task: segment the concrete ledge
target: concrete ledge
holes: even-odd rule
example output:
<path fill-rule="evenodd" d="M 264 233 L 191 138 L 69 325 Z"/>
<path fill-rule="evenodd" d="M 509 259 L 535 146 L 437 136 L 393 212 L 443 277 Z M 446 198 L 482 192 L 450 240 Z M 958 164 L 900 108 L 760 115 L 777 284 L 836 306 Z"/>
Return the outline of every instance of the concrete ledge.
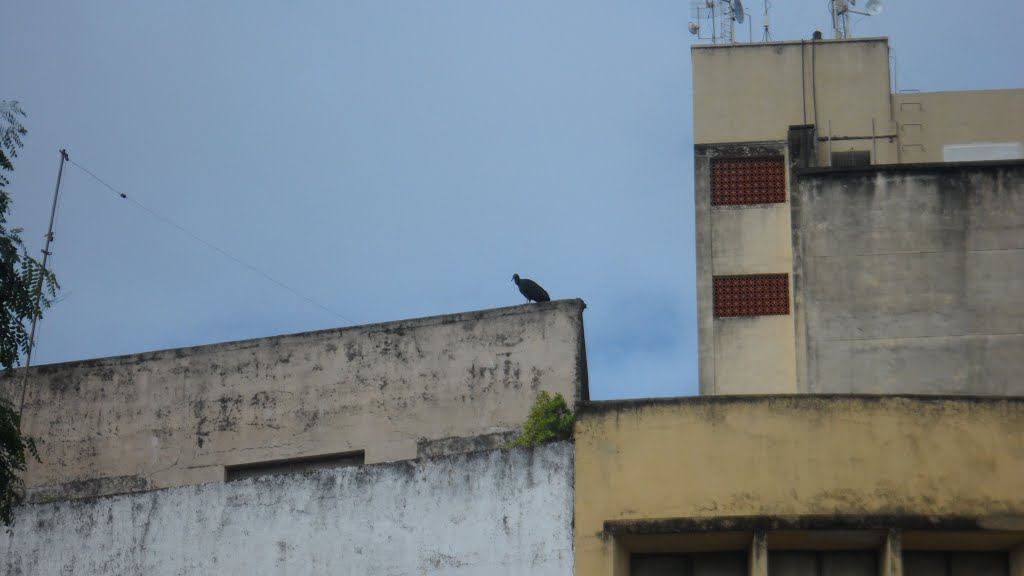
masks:
<path fill-rule="evenodd" d="M 799 168 L 795 169 L 798 176 L 803 177 L 820 177 L 834 175 L 848 176 L 852 174 L 902 173 L 942 172 L 959 171 L 982 170 L 1005 168 L 1015 169 L 1024 167 L 1024 160 L 995 160 L 993 161 L 958 162 L 909 163 L 899 164 L 874 164 L 862 167 L 835 168 L 831 167 L 819 167 Z"/>
<path fill-rule="evenodd" d="M 1024 396 L 900 394 L 751 394 L 749 395 L 726 395 L 632 399 L 583 402 L 577 411 L 581 415 L 593 415 L 613 413 L 619 411 L 639 410 L 648 407 L 695 406 L 761 405 L 802 409 L 823 408 L 830 406 L 841 406 L 853 403 L 912 404 L 932 405 L 953 403 L 976 404 L 988 406 L 997 406 L 1003 404 L 1016 410 L 1024 410 Z"/>
<path fill-rule="evenodd" d="M 1020 537 L 1024 540 L 1024 516 L 984 518 L 958 516 L 893 515 L 835 515 L 776 516 L 728 516 L 624 520 L 610 520 L 604 522 L 604 533 L 610 535 L 643 535 L 770 530 L 876 530 L 895 528 L 911 530 L 960 531 L 1020 531 Z"/>
<path fill-rule="evenodd" d="M 99 367 L 111 364 L 122 365 L 168 358 L 183 358 L 202 352 L 222 352 L 254 348 L 271 341 L 278 345 L 287 344 L 294 340 L 311 340 L 332 339 L 351 331 L 380 332 L 401 334 L 405 330 L 424 327 L 534 313 L 539 310 L 563 309 L 581 312 L 587 307 L 583 299 L 577 298 L 472 311 L 326 329 L 314 331 L 283 334 L 256 338 L 142 352 L 138 353 L 33 366 L 29 369 L 30 375 L 45 374 L 74 367 Z M 22 374 L 25 368 L 17 368 L 12 373 L 11 380 L 18 380 L 13 374 Z M 0 383 L 7 378 L 2 377 Z"/>

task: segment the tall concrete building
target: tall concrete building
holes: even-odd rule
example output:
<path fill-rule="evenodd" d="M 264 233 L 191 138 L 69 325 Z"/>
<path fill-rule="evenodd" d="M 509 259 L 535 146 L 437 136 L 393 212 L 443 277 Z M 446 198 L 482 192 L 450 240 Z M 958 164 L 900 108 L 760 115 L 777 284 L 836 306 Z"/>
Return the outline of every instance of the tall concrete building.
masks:
<path fill-rule="evenodd" d="M 1024 560 L 1024 276 L 1024 90 L 903 94 L 891 92 L 886 39 L 694 46 L 693 51 L 700 397 L 593 402 L 582 405 L 576 424 L 575 551 L 578 576 L 1023 576 Z"/>
<path fill-rule="evenodd" d="M 0 534 L 0 574 L 266 574 L 636 576 L 1024 576 L 1024 233 L 1024 90 L 896 95 L 890 91 L 886 40 L 869 39 L 693 47 L 701 397 L 589 402 L 581 300 L 570 300 L 33 368 L 26 410 L 28 432 L 41 438 L 42 458 L 26 474 L 29 503 L 18 507 L 14 532 Z M 576 406 L 575 440 L 527 449 L 498 449 L 522 424 L 537 391 L 560 392 Z M 0 393 L 13 395 L 17 381 L 0 382 Z"/>
<path fill-rule="evenodd" d="M 878 38 L 695 46 L 692 50 L 694 97 L 695 183 L 700 383 L 701 394 L 776 393 L 923 393 L 1024 394 L 1024 231 L 1024 89 L 925 93 L 892 93 L 887 40 Z"/>

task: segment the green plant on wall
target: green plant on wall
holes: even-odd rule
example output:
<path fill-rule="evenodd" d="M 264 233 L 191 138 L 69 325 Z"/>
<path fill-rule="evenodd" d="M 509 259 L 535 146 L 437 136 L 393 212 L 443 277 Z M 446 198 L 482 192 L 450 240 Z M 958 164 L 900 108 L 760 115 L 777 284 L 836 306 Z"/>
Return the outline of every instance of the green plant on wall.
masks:
<path fill-rule="evenodd" d="M 574 417 L 563 396 L 558 392 L 553 398 L 545 391 L 541 391 L 537 396 L 520 435 L 509 443 L 510 447 L 532 446 L 571 438 L 573 433 Z"/>

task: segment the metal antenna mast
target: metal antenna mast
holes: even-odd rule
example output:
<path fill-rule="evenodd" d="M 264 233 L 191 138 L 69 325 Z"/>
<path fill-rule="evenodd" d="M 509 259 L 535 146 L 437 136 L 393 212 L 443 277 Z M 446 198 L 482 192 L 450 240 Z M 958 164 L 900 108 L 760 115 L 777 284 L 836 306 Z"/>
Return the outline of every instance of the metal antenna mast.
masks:
<path fill-rule="evenodd" d="M 27 386 L 28 370 L 31 364 L 36 328 L 39 317 L 39 307 L 42 294 L 44 276 L 40 275 L 35 292 L 35 310 L 33 314 L 27 351 L 25 368 L 23 375 L 22 389 L 19 410 L 19 417 L 23 411 Z M 64 148 L 59 151 L 61 156 L 56 186 L 54 193 L 45 245 L 43 250 L 42 271 L 46 273 L 48 258 L 51 254 L 50 245 L 54 238 L 54 222 L 61 184 L 64 165 L 69 156 Z"/>
<path fill-rule="evenodd" d="M 769 42 L 771 37 L 769 31 L 769 0 L 764 0 L 763 36 L 762 42 Z"/>

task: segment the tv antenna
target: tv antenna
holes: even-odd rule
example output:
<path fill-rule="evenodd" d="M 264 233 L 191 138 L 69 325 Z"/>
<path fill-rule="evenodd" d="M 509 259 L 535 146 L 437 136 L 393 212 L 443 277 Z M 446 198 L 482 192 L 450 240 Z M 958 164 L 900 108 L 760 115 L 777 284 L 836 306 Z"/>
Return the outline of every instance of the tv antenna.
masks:
<path fill-rule="evenodd" d="M 772 39 L 769 31 L 769 11 L 771 7 L 771 3 L 770 0 L 764 0 L 764 8 L 763 27 L 764 31 L 762 41 L 764 42 L 768 42 Z"/>
<path fill-rule="evenodd" d="M 862 10 L 854 9 L 858 0 L 831 0 L 830 5 L 830 10 L 832 17 L 832 22 L 834 33 L 834 37 L 838 39 L 851 38 L 852 32 L 850 21 L 850 14 L 857 14 L 865 16 L 874 16 L 880 14 L 883 9 L 882 0 L 865 0 Z"/>
<path fill-rule="evenodd" d="M 741 0 L 695 0 L 692 4 L 692 8 L 696 21 L 691 21 L 687 27 L 690 33 L 702 39 L 710 39 L 714 43 L 736 43 L 735 27 L 736 23 L 743 24 L 746 20 L 746 15 Z"/>

